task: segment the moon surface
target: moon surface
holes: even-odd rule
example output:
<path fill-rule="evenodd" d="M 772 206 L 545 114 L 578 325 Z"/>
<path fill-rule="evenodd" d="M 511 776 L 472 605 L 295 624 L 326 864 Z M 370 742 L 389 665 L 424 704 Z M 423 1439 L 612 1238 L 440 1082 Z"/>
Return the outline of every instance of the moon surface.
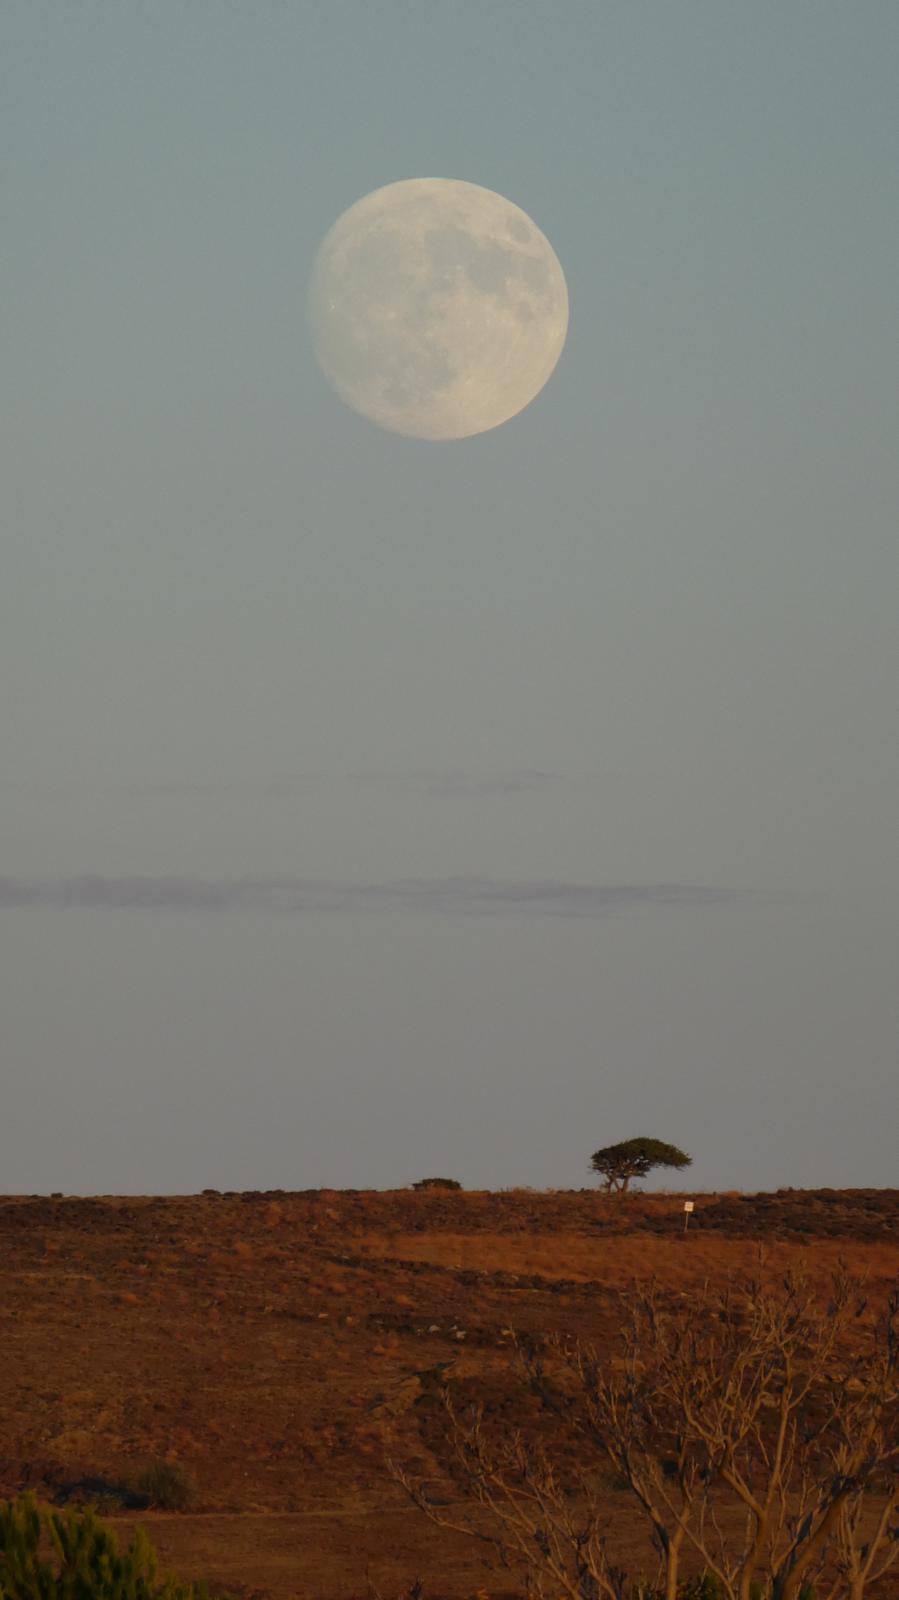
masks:
<path fill-rule="evenodd" d="M 416 438 L 438 441 L 460 439 L 496 428 L 527 406 L 542 389 L 555 368 L 566 339 L 569 301 L 564 274 L 551 244 L 528 215 L 508 199 L 479 185 L 441 177 L 397 181 L 370 193 L 346 210 L 324 238 L 314 262 L 309 294 L 309 324 L 314 350 L 323 374 L 346 404 L 385 429 Z"/>

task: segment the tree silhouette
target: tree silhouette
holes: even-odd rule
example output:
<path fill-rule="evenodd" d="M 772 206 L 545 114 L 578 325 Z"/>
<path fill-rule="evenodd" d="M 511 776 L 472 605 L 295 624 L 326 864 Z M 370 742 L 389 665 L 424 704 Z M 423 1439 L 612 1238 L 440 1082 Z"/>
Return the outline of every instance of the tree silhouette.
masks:
<path fill-rule="evenodd" d="M 693 1159 L 675 1146 L 653 1138 L 637 1137 L 596 1151 L 591 1158 L 592 1169 L 604 1177 L 607 1192 L 621 1192 L 627 1190 L 631 1178 L 641 1178 L 657 1167 L 681 1169 L 690 1165 Z"/>

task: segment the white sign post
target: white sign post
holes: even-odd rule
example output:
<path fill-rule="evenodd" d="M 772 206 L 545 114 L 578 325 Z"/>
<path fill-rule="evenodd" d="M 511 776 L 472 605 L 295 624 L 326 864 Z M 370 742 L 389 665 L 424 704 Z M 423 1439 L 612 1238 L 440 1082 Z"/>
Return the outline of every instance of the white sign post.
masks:
<path fill-rule="evenodd" d="M 686 1200 L 684 1203 L 684 1211 L 685 1215 L 684 1226 L 684 1231 L 687 1232 L 690 1216 L 694 1210 L 694 1200 Z"/>

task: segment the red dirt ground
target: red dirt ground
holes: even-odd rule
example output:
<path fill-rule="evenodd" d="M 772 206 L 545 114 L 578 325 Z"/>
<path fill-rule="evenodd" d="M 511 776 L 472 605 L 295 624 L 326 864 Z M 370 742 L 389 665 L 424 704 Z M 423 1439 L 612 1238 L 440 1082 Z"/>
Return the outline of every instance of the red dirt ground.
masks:
<path fill-rule="evenodd" d="M 155 1457 L 177 1460 L 195 1480 L 198 1498 L 190 1513 L 139 1513 L 166 1567 L 239 1593 L 330 1600 L 379 1592 L 390 1599 L 420 1576 L 429 1598 L 515 1591 L 515 1574 L 489 1569 L 480 1547 L 429 1525 L 384 1472 L 387 1453 L 442 1484 L 437 1388 L 444 1379 L 512 1423 L 515 1394 L 507 1357 L 510 1329 L 535 1336 L 563 1330 L 606 1344 L 613 1342 L 627 1288 L 652 1276 L 672 1294 L 799 1265 L 824 1286 L 836 1265 L 866 1276 L 872 1304 L 882 1299 L 899 1274 L 899 1191 L 782 1191 L 775 1195 L 700 1196 L 686 1235 L 680 1195 L 636 1195 L 611 1199 L 593 1191 L 476 1193 L 313 1191 L 156 1198 L 11 1198 L 0 1201 L 0 1497 L 29 1488 L 60 1502 L 82 1478 L 119 1484 Z M 636 1571 L 654 1570 L 642 1530 L 623 1501 L 613 1507 L 623 1554 Z M 136 1514 L 112 1511 L 126 1533 Z"/>

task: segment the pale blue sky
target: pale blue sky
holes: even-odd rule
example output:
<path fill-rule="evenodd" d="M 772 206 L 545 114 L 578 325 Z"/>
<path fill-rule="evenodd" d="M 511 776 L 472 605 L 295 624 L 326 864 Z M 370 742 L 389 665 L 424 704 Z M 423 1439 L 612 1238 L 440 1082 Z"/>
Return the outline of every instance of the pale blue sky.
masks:
<path fill-rule="evenodd" d="M 899 95 L 899 7 L 883 3 L 619 3 L 160 0 L 141 6 L 8 0 L 0 8 L 0 968 L 2 1007 L 0 1189 L 97 1191 L 401 1183 L 437 1169 L 473 1184 L 582 1184 L 595 1146 L 644 1131 L 683 1144 L 696 1158 L 680 1187 L 897 1182 L 899 991 Z M 319 240 L 343 209 L 377 185 L 425 174 L 462 178 L 505 193 L 545 230 L 566 272 L 572 308 L 568 344 L 551 383 L 525 413 L 491 434 L 454 444 L 422 444 L 380 431 L 341 406 L 316 371 L 304 327 L 305 280 Z"/>

